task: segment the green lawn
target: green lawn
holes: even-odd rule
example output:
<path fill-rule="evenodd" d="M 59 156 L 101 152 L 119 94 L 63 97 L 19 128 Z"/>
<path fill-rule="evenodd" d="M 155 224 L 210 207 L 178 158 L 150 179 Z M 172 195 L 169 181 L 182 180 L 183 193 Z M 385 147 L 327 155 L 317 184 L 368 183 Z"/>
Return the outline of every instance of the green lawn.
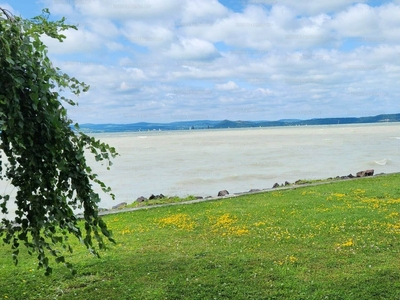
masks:
<path fill-rule="evenodd" d="M 54 264 L 53 276 L 45 277 L 42 270 L 37 270 L 35 258 L 22 252 L 17 268 L 12 263 L 11 251 L 6 247 L 0 246 L 0 299 L 222 299 L 400 299 L 400 175 L 396 174 L 294 189 L 257 194 L 194 204 L 154 208 L 112 215 L 104 217 L 119 244 L 109 246 L 100 259 L 91 256 L 82 246 L 74 243 L 74 253 L 67 256 L 79 273 L 73 277 L 65 266 Z"/>

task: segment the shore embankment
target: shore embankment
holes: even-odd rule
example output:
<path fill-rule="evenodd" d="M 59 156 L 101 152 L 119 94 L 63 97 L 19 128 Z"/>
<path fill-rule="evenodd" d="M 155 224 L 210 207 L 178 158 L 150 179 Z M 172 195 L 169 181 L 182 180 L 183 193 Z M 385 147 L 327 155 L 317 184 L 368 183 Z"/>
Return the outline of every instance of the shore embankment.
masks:
<path fill-rule="evenodd" d="M 336 183 L 342 181 L 349 181 L 362 180 L 377 176 L 381 177 L 388 176 L 396 174 L 400 174 L 400 172 L 394 172 L 392 173 L 384 173 L 378 174 L 371 176 L 365 176 L 359 177 L 339 176 L 331 178 L 314 180 L 299 180 L 292 184 L 286 185 L 283 184 L 278 187 L 267 188 L 265 189 L 250 190 L 246 192 L 243 192 L 213 197 L 211 196 L 199 199 L 195 199 L 186 201 L 170 203 L 156 204 L 147 203 L 143 206 L 131 207 L 127 207 L 123 206 L 117 209 L 113 209 L 103 210 L 99 212 L 99 215 L 108 215 L 134 211 L 168 206 L 183 205 L 193 204 L 198 203 L 212 201 L 217 201 L 223 199 L 238 197 L 246 195 L 265 193 L 295 189 Z"/>

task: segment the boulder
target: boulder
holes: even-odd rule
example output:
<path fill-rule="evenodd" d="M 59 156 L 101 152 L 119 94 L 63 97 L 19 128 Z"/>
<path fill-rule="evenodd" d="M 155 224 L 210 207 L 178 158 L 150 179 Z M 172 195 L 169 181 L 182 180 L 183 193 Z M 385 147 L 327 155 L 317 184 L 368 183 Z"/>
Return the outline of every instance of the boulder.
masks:
<path fill-rule="evenodd" d="M 112 207 L 112 209 L 118 209 L 122 208 L 128 204 L 125 202 L 121 202 L 123 203 L 120 203 Z"/>
<path fill-rule="evenodd" d="M 259 189 L 252 189 L 248 192 L 250 193 L 262 191 Z"/>
<path fill-rule="evenodd" d="M 147 200 L 145 197 L 142 196 L 136 199 L 138 200 L 135 201 L 139 202 L 143 202 Z"/>
<path fill-rule="evenodd" d="M 156 195 L 152 194 L 149 198 L 149 200 L 162 199 L 166 197 L 167 196 L 165 196 L 162 194 Z"/>
<path fill-rule="evenodd" d="M 350 175 L 349 173 L 348 178 L 354 178 L 355 176 L 351 174 Z"/>
<path fill-rule="evenodd" d="M 273 186 L 273 188 L 277 188 L 281 186 L 277 183 L 276 182 Z"/>
<path fill-rule="evenodd" d="M 374 174 L 374 170 L 372 169 L 367 170 L 365 172 L 365 176 L 373 176 Z"/>
<path fill-rule="evenodd" d="M 285 186 L 291 185 L 290 184 L 290 182 L 286 181 L 285 182 Z"/>
<path fill-rule="evenodd" d="M 203 199 L 203 197 L 201 196 L 195 196 L 195 199 L 200 200 L 198 199 Z"/>
<path fill-rule="evenodd" d="M 368 170 L 357 172 L 356 177 L 360 177 L 373 176 L 374 172 L 374 171 L 375 170 L 371 169 L 369 170 Z"/>
<path fill-rule="evenodd" d="M 222 190 L 218 192 L 218 197 L 223 196 L 229 195 L 229 192 L 226 190 Z"/>

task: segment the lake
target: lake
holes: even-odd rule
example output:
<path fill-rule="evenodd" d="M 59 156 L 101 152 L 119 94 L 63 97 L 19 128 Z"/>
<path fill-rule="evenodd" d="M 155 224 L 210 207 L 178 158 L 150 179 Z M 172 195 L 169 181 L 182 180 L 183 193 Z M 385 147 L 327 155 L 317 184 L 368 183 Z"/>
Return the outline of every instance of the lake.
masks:
<path fill-rule="evenodd" d="M 340 176 L 368 169 L 375 169 L 375 174 L 396 172 L 400 171 L 400 123 L 383 123 L 379 124 L 312 126 L 278 127 L 212 130 L 160 131 L 92 134 L 97 138 L 115 147 L 120 155 L 114 159 L 110 172 L 89 157 L 90 164 L 103 181 L 112 187 L 116 197 L 115 202 L 107 195 L 101 194 L 102 200 L 99 206 L 108 208 L 121 202 L 133 202 L 140 196 L 148 197 L 152 194 L 176 195 L 184 197 L 188 195 L 203 196 L 216 196 L 219 190 L 227 189 L 231 194 L 256 189 L 271 188 L 274 183 L 294 182 L 299 179 L 314 179 Z M 0 189 L 8 193 L 13 188 L 5 183 L 1 182 Z"/>

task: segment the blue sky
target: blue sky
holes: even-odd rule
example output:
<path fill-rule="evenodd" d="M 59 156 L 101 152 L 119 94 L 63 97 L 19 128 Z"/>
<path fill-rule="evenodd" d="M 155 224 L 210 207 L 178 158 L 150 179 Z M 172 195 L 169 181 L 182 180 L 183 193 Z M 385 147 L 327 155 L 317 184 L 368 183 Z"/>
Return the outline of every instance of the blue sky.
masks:
<path fill-rule="evenodd" d="M 67 18 L 67 23 L 78 25 L 79 31 L 66 31 L 67 39 L 62 43 L 44 36 L 52 61 L 65 72 L 90 85 L 90 91 L 75 99 L 80 106 L 69 108 L 69 117 L 80 123 L 109 123 L 164 122 L 205 119 L 214 120 L 272 120 L 294 118 L 299 119 L 377 115 L 383 113 L 400 113 L 400 1 L 369 1 L 329 0 L 325 1 L 271 0 L 73 0 L 0 1 L 0 6 L 26 18 L 35 17 L 44 8 L 49 8 L 54 19 Z"/>

